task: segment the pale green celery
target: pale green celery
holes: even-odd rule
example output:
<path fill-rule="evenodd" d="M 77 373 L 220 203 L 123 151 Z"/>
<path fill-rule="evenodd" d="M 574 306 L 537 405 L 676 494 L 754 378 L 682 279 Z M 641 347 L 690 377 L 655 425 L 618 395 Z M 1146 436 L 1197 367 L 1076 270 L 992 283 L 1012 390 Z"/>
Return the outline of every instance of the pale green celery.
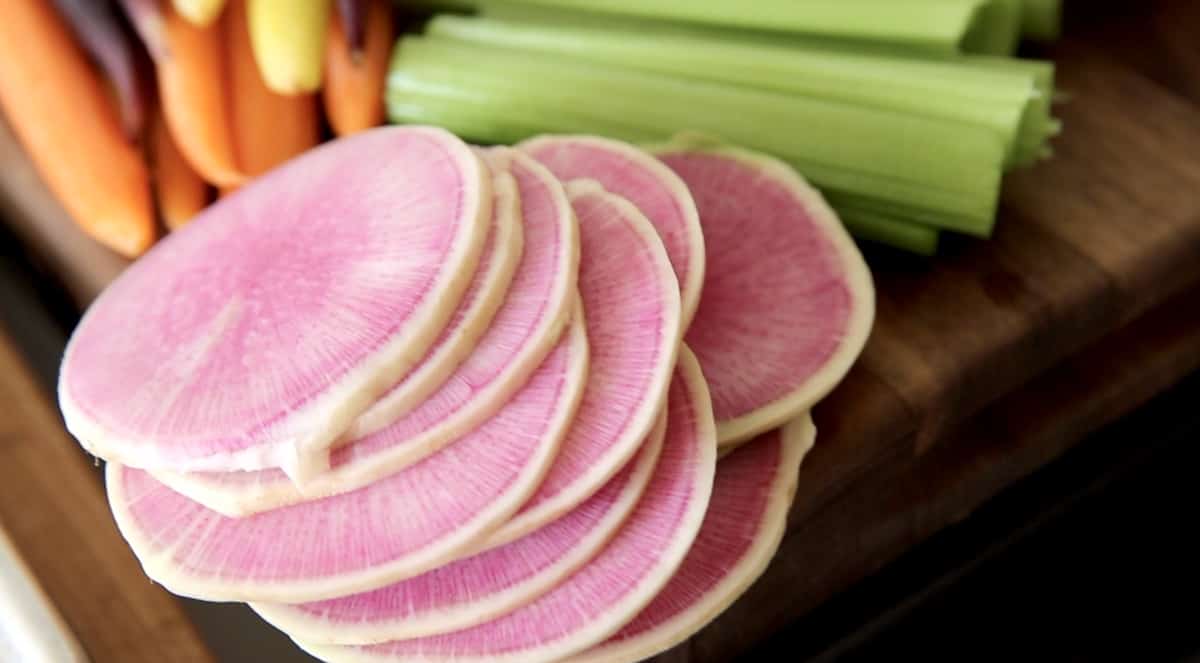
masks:
<path fill-rule="evenodd" d="M 612 65 L 797 94 L 938 119 L 970 123 L 996 131 L 1013 152 L 1021 120 L 1034 89 L 1030 74 L 963 66 L 959 63 L 819 50 L 803 46 L 790 47 L 667 32 L 617 30 L 568 24 L 440 15 L 427 25 L 426 34 L 500 47 L 564 55 L 604 65 Z"/>
<path fill-rule="evenodd" d="M 1019 165 L 1027 165 L 1039 159 L 1044 150 L 1047 138 L 1057 134 L 1059 124 L 1052 116 L 1052 107 L 1054 95 L 1055 68 L 1052 62 L 1047 61 L 978 55 L 967 55 L 957 60 L 979 70 L 1007 72 L 1032 76 L 1037 93 L 1031 99 L 1024 112 L 1018 134 L 1015 163 Z"/>
<path fill-rule="evenodd" d="M 444 83 L 446 71 L 421 67 L 400 67 L 390 76 L 387 97 L 392 121 L 441 124 L 482 142 L 511 142 L 543 132 L 574 133 L 596 133 L 636 143 L 657 142 L 672 137 L 673 129 L 650 129 L 615 123 L 605 115 L 590 114 L 571 107 L 549 104 L 531 105 L 530 101 L 517 95 L 499 96 L 480 87 L 448 88 Z M 981 208 L 977 202 L 961 195 L 810 163 L 780 154 L 783 158 L 826 191 L 861 193 L 881 199 L 881 204 L 922 214 L 934 225 L 977 235 L 990 233 L 995 204 Z M 920 201 L 916 208 L 897 201 Z M 930 212 L 930 205 L 950 211 Z M 445 113 L 446 121 L 438 120 L 438 112 Z"/>
<path fill-rule="evenodd" d="M 922 255 L 933 255 L 937 249 L 940 233 L 936 229 L 914 224 L 893 218 L 887 215 L 848 206 L 835 208 L 845 227 L 857 238 L 882 243 L 914 253 Z"/>
<path fill-rule="evenodd" d="M 1062 0 L 1023 0 L 1023 5 L 1021 30 L 1024 37 L 1031 40 L 1048 42 L 1058 39 L 1061 33 Z"/>
<path fill-rule="evenodd" d="M 999 55 L 1012 55 L 1016 50 L 1020 37 L 1023 7 L 1023 0 L 989 0 L 979 11 L 975 20 L 962 42 L 963 52 Z"/>
<path fill-rule="evenodd" d="M 519 4 L 562 10 L 585 11 L 606 14 L 780 33 L 798 33 L 859 42 L 880 42 L 923 51 L 950 53 L 958 51 L 962 41 L 973 25 L 980 10 L 990 0 L 867 0 L 754 0 L 752 7 L 738 2 L 708 2 L 693 0 L 519 0 Z M 496 2 L 481 2 L 494 7 Z"/>
<path fill-rule="evenodd" d="M 884 197 L 892 195 L 907 203 L 952 212 L 978 216 L 984 225 L 998 192 L 1005 147 L 996 135 L 967 125 L 947 123 L 811 99 L 604 67 L 482 47 L 439 38 L 406 38 L 396 59 L 407 74 L 422 73 L 425 79 L 493 95 L 497 112 L 505 112 L 505 104 L 521 103 L 538 104 L 556 112 L 598 119 L 613 118 L 666 136 L 684 128 L 720 135 L 733 142 L 780 155 L 792 161 L 858 179 L 850 184 L 870 193 L 871 182 L 880 182 Z"/>

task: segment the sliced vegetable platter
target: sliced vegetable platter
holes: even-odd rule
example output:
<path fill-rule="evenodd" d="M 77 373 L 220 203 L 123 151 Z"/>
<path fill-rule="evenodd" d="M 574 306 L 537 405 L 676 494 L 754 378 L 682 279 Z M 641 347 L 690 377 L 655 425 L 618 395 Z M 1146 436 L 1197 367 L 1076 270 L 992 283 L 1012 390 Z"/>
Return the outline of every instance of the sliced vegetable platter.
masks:
<path fill-rule="evenodd" d="M 865 343 L 874 313 L 873 287 L 863 258 L 822 197 L 786 164 L 770 157 L 686 135 L 648 150 L 596 136 L 544 135 L 512 147 L 476 148 L 440 128 L 411 126 L 373 129 L 310 151 L 215 204 L 129 267 L 90 307 L 70 340 L 60 372 L 59 401 L 69 429 L 86 449 L 107 461 L 108 498 L 117 524 L 150 577 L 178 594 L 215 601 L 245 601 L 305 649 L 330 661 L 639 660 L 684 639 L 721 612 L 762 572 L 779 543 L 800 464 L 816 436 L 808 411 L 844 376 Z"/>
<path fill-rule="evenodd" d="M 0 37 L 0 105 L 47 183 L 86 232 L 124 256 L 139 256 L 164 232 L 181 226 L 212 201 L 329 137 L 348 135 L 385 121 L 391 122 L 441 125 L 481 144 L 513 143 L 545 132 L 595 134 L 638 143 L 658 143 L 683 130 L 698 131 L 782 158 L 820 187 L 855 237 L 931 255 L 944 234 L 991 235 L 1004 174 L 1053 154 L 1048 141 L 1061 129 L 1051 110 L 1055 91 L 1053 63 L 1012 57 L 1021 38 L 1046 41 L 1058 35 L 1059 0 L 870 0 L 770 3 L 747 13 L 735 3 L 637 2 L 530 0 L 310 0 L 15 0 Z"/>

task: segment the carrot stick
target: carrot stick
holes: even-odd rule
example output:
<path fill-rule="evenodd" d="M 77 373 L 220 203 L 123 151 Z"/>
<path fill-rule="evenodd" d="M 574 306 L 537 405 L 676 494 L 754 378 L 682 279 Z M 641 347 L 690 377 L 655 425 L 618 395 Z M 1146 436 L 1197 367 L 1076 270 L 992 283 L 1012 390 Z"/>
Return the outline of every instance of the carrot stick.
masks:
<path fill-rule="evenodd" d="M 0 24 L 0 105 L 45 182 L 84 231 L 119 253 L 131 257 L 142 254 L 154 240 L 155 232 L 147 169 L 137 147 L 124 135 L 112 98 L 52 6 L 43 0 L 8 0 Z"/>
<path fill-rule="evenodd" d="M 281 95 L 269 89 L 263 80 L 253 52 L 247 19 L 245 0 L 230 0 L 223 20 L 232 87 L 232 126 L 238 166 L 242 172 L 252 176 L 260 174 L 317 144 L 320 137 L 315 95 L 311 94 Z"/>
<path fill-rule="evenodd" d="M 370 0 L 367 14 L 362 52 L 353 52 L 340 17 L 336 11 L 331 22 L 331 27 L 326 49 L 326 81 L 323 93 L 325 111 L 332 127 L 340 137 L 381 124 L 384 115 L 383 94 L 394 34 L 392 19 L 386 0 Z"/>
<path fill-rule="evenodd" d="M 195 170 L 211 183 L 218 185 L 239 184 L 246 179 L 236 166 L 233 137 L 229 121 L 229 102 L 220 24 L 200 28 L 168 6 L 163 6 L 168 55 L 156 62 L 161 102 L 168 126 L 181 152 Z"/>
<path fill-rule="evenodd" d="M 183 157 L 167 127 L 161 113 L 155 113 L 152 119 L 150 147 L 152 172 L 159 212 L 168 229 L 176 230 L 184 225 L 207 205 L 207 184 Z"/>

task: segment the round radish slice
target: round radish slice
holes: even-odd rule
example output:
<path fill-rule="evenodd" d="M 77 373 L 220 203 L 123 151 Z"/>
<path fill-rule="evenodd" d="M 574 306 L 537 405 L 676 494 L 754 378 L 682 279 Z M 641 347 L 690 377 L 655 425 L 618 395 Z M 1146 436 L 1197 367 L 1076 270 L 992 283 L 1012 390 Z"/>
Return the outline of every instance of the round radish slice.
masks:
<path fill-rule="evenodd" d="M 173 488 L 226 515 L 242 516 L 351 490 L 368 484 L 421 459 L 464 434 L 499 409 L 524 382 L 553 345 L 575 300 L 579 258 L 579 230 L 562 185 L 532 158 L 510 149 L 489 151 L 488 159 L 494 171 L 508 170 L 516 178 L 522 209 L 525 249 L 503 304 L 474 350 L 428 398 L 402 417 L 391 421 L 359 419 L 356 430 L 370 430 L 329 451 L 329 470 L 298 485 L 280 471 L 192 473 L 168 478 Z"/>
<path fill-rule="evenodd" d="M 361 646 L 316 645 L 299 641 L 301 646 L 323 660 L 356 661 L 420 661 L 425 663 L 475 661 L 527 663 L 554 661 L 589 647 L 611 636 L 650 602 L 678 568 L 699 529 L 712 489 L 716 447 L 715 432 L 707 390 L 694 357 L 681 351 L 678 370 L 670 390 L 666 438 L 653 477 L 628 520 L 598 556 L 558 586 L 531 603 L 493 621 L 447 634 Z"/>
<path fill-rule="evenodd" d="M 770 157 L 740 149 L 682 142 L 653 151 L 659 158 L 683 178 L 696 201 L 707 246 L 707 267 L 701 302 L 685 340 L 698 356 L 711 389 L 721 445 L 735 444 L 781 424 L 809 409 L 842 379 L 865 345 L 874 314 L 874 294 L 870 274 L 860 253 L 824 199 L 787 165 Z"/>
<path fill-rule="evenodd" d="M 582 321 L 572 324 L 558 346 L 506 407 L 470 434 L 431 457 L 356 491 L 238 519 L 225 517 L 169 489 L 146 472 L 112 463 L 107 468 L 108 497 L 118 526 L 150 577 L 176 593 L 212 600 L 240 600 L 293 603 L 321 600 L 371 590 L 421 573 L 451 561 L 511 515 L 533 491 L 551 462 L 577 406 L 586 379 L 587 343 Z"/>
<path fill-rule="evenodd" d="M 271 624 L 308 642 L 327 644 L 365 644 L 444 633 L 469 627 L 509 613 L 547 592 L 596 555 L 627 518 L 645 489 L 660 454 L 666 423 L 665 410 L 636 458 L 592 498 L 562 518 L 510 544 L 463 559 L 410 579 L 367 593 L 302 605 L 256 604 L 251 606 Z"/>
<path fill-rule="evenodd" d="M 505 300 L 524 251 L 523 223 L 517 184 L 512 174 L 506 170 L 494 171 L 494 202 L 492 231 L 472 283 L 450 321 L 421 362 L 368 409 L 351 427 L 351 431 L 361 432 L 374 430 L 394 421 L 417 406 L 444 382 L 475 348 Z"/>
<path fill-rule="evenodd" d="M 579 284 L 587 319 L 591 359 L 589 380 L 580 408 L 551 470 L 530 501 L 487 542 L 494 547 L 517 539 L 570 511 L 603 486 L 619 468 L 626 464 L 648 431 L 665 398 L 677 352 L 680 329 L 678 287 L 662 244 L 649 222 L 631 203 L 602 189 L 595 181 L 577 179 L 566 186 L 580 226 L 582 249 Z"/>
<path fill-rule="evenodd" d="M 166 238 L 127 270 L 90 307 L 68 344 L 60 373 L 59 400 L 69 429 L 92 454 L 134 466 L 171 470 L 280 468 L 297 477 L 317 470 L 328 445 L 389 386 L 421 357 L 451 315 L 473 274 L 488 231 L 492 200 L 490 173 L 464 142 L 436 128 L 394 127 L 366 132 L 310 151 L 210 208 L 185 229 Z"/>
<path fill-rule="evenodd" d="M 699 534 L 679 570 L 655 599 L 634 619 L 609 640 L 569 660 L 576 663 L 621 663 L 646 659 L 687 639 L 720 614 L 764 572 L 782 540 L 796 486 L 799 466 L 814 442 L 816 431 L 808 414 L 781 428 L 770 432 L 739 448 L 718 463 L 711 502 Z"/>
<path fill-rule="evenodd" d="M 600 183 L 605 189 L 630 201 L 649 219 L 661 237 L 678 280 L 681 296 L 681 322 L 683 330 L 688 328 L 700 299 L 705 267 L 705 246 L 696 206 L 686 185 L 676 174 L 655 158 L 639 148 L 620 141 L 592 136 L 562 135 L 535 137 L 516 146 L 547 166 L 560 180 L 591 179 Z"/>

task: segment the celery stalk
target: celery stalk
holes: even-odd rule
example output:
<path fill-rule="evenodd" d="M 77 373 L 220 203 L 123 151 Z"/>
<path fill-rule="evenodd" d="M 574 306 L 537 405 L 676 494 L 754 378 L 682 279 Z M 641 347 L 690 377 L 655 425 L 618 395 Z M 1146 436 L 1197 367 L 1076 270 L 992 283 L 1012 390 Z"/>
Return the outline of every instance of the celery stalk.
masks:
<path fill-rule="evenodd" d="M 856 42 L 879 42 L 919 51 L 949 53 L 957 52 L 984 9 L 992 0 L 853 0 L 755 0 L 752 7 L 737 2 L 698 2 L 694 0 L 518 0 L 510 3 L 560 10 L 583 11 L 611 15 L 778 33 L 795 33 Z M 480 2 L 486 6 L 500 5 L 495 2 Z"/>
<path fill-rule="evenodd" d="M 877 242 L 922 255 L 932 255 L 936 253 L 939 241 L 939 233 L 936 229 L 905 222 L 877 212 L 859 209 L 849 205 L 835 208 L 845 227 L 857 238 Z"/>
<path fill-rule="evenodd" d="M 1021 31 L 1025 38 L 1038 41 L 1054 41 L 1060 36 L 1061 28 L 1062 4 L 1061 0 L 1022 0 L 1023 4 Z"/>
<path fill-rule="evenodd" d="M 615 30 L 567 24 L 441 15 L 429 23 L 425 33 L 487 45 L 563 55 L 598 63 L 785 92 L 939 119 L 970 123 L 996 131 L 1014 154 L 1019 128 L 1032 95 L 1036 93 L 1029 73 L 969 66 L 960 63 L 819 50 L 803 46 L 790 47 L 733 40 L 714 40 L 700 35 L 644 30 Z"/>
<path fill-rule="evenodd" d="M 1023 7 L 1023 0 L 990 0 L 987 4 L 981 7 L 974 22 L 963 39 L 962 50 L 966 52 L 999 55 L 1010 55 L 1015 53 L 1020 37 Z"/>
<path fill-rule="evenodd" d="M 973 219 L 967 232 L 987 233 L 994 210 L 1005 149 L 999 137 L 978 128 L 804 98 L 596 66 L 483 47 L 445 39 L 410 37 L 396 50 L 395 71 L 413 79 L 460 89 L 489 104 L 493 113 L 508 113 L 523 103 L 585 124 L 619 118 L 626 124 L 664 137 L 684 129 L 712 133 L 752 148 L 773 152 L 795 163 L 816 181 L 819 172 L 832 186 Z"/>

